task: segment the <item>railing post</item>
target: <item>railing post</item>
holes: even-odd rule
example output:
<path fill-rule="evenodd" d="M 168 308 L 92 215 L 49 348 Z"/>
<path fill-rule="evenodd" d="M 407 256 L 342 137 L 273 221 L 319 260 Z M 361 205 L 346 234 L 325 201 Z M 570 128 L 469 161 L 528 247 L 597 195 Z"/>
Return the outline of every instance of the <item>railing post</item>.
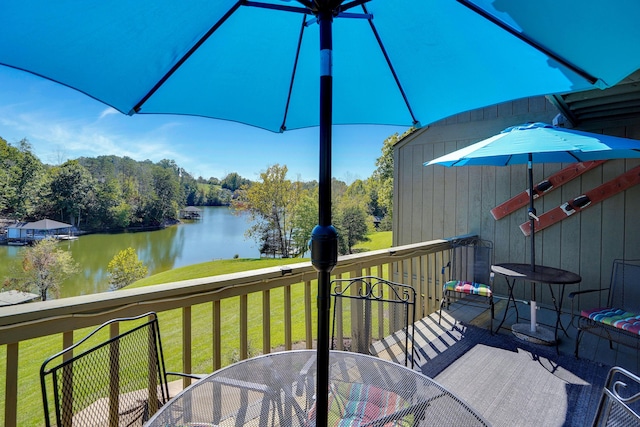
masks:
<path fill-rule="evenodd" d="M 62 405 L 63 407 L 62 414 L 71 414 L 73 405 L 73 396 L 74 390 L 72 370 L 71 366 L 65 366 L 62 373 L 63 377 L 63 383 L 67 386 L 63 390 Z M 63 341 L 62 348 L 65 349 L 73 345 L 73 331 L 68 331 L 63 333 Z M 64 361 L 70 360 L 73 356 L 73 352 L 71 351 L 62 356 Z M 63 419 L 63 425 L 71 425 L 71 419 L 67 420 Z"/>
<path fill-rule="evenodd" d="M 109 404 L 108 425 L 111 427 L 118 427 L 119 411 L 119 340 L 114 340 L 109 346 L 109 391 Z M 112 338 L 118 335 L 119 331 L 119 323 L 114 323 L 110 325 L 110 337 Z M 71 419 L 68 419 L 68 426 L 72 425 Z M 73 412 L 69 410 L 68 414 L 73 414 Z"/>
<path fill-rule="evenodd" d="M 266 290 L 262 292 L 262 313 L 263 343 L 262 350 L 263 354 L 267 354 L 271 352 L 271 347 L 270 316 L 271 312 L 270 299 L 270 290 Z"/>
<path fill-rule="evenodd" d="M 222 367 L 221 358 L 221 329 L 221 304 L 220 300 L 215 300 L 212 304 L 212 324 L 213 340 L 212 344 L 213 360 L 213 371 L 220 369 Z"/>
<path fill-rule="evenodd" d="M 6 345 L 5 394 L 5 427 L 17 427 L 17 399 L 18 367 L 18 355 L 19 343 L 10 343 Z"/>
<path fill-rule="evenodd" d="M 311 281 L 306 280 L 304 284 L 305 323 L 305 329 L 306 349 L 313 349 L 312 309 Z"/>
<path fill-rule="evenodd" d="M 292 349 L 292 311 L 291 306 L 292 302 L 291 295 L 291 285 L 285 286 L 283 291 L 284 305 L 284 324 L 285 346 L 286 351 Z"/>
<path fill-rule="evenodd" d="M 239 318 L 240 326 L 240 359 L 243 360 L 248 358 L 249 349 L 248 348 L 248 297 L 246 294 L 240 296 L 240 320 Z"/>
<path fill-rule="evenodd" d="M 192 373 L 192 351 L 191 353 L 192 345 L 192 327 L 191 306 L 187 306 L 182 308 L 182 346 L 183 344 L 182 358 L 183 372 L 188 373 Z M 191 379 L 187 377 L 183 377 L 183 387 L 186 387 L 191 384 Z"/>

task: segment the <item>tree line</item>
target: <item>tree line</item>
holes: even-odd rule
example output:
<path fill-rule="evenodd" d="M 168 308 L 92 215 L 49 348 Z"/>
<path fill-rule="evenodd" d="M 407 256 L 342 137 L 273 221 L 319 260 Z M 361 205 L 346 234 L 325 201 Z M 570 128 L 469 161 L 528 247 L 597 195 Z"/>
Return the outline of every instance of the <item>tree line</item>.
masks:
<path fill-rule="evenodd" d="M 101 156 L 94 158 L 83 157 L 56 165 L 43 164 L 33 153 L 28 140 L 22 140 L 15 147 L 0 137 L 0 217 L 27 221 L 48 218 L 71 224 L 85 231 L 121 230 L 144 227 L 158 227 L 176 220 L 180 208 L 186 205 L 205 206 L 229 205 L 234 192 L 250 181 L 233 172 L 221 180 L 214 178 L 205 179 L 200 176 L 197 180 L 172 160 L 164 160 L 154 163 L 148 160 L 137 161 L 127 157 Z"/>
<path fill-rule="evenodd" d="M 263 254 L 287 257 L 305 255 L 312 231 L 318 219 L 318 186 L 316 181 L 305 182 L 288 180 L 286 165 L 270 165 L 255 183 L 232 172 L 222 179 L 194 177 L 174 161 L 165 159 L 156 163 L 111 155 L 92 158 L 83 157 L 56 165 L 43 164 L 34 154 L 28 140 L 23 140 L 14 146 L 0 137 L 0 217 L 28 221 L 47 218 L 69 223 L 84 231 L 108 231 L 163 226 L 177 221 L 180 207 L 230 205 L 237 210 L 247 212 L 252 225 L 246 233 L 259 244 Z M 351 253 L 355 244 L 366 239 L 366 234 L 374 228 L 387 230 L 391 228 L 393 180 L 393 146 L 402 136 L 395 134 L 385 140 L 373 174 L 365 180 L 358 179 L 349 185 L 337 179 L 332 180 L 334 226 L 338 229 L 340 254 Z"/>

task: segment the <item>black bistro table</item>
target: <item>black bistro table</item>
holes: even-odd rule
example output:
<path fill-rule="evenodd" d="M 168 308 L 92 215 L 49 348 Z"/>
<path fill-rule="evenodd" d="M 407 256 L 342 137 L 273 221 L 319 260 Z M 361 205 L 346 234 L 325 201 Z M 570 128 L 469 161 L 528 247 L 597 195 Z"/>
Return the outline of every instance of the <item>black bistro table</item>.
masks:
<path fill-rule="evenodd" d="M 510 305 L 516 309 L 516 324 L 512 325 L 512 332 L 520 338 L 531 341 L 549 345 L 558 344 L 558 330 L 561 329 L 568 337 L 568 334 L 561 321 L 561 311 L 565 290 L 565 286 L 579 283 L 582 278 L 578 274 L 558 268 L 537 265 L 532 269 L 531 264 L 521 263 L 504 263 L 492 265 L 491 271 L 506 278 L 509 294 L 507 304 L 503 318 L 497 329 L 498 331 L 505 321 Z M 537 324 L 536 315 L 536 284 L 548 284 L 556 315 L 555 327 L 553 332 Z M 529 324 L 518 323 L 519 317 L 517 306 L 513 293 L 515 284 L 519 280 L 531 286 L 530 319 Z M 553 287 L 559 287 L 559 299 L 557 299 Z"/>
<path fill-rule="evenodd" d="M 315 426 L 315 394 L 316 350 L 301 350 L 267 354 L 242 361 L 219 370 L 186 388 L 164 406 L 146 423 L 145 427 L 186 426 Z M 433 380 L 401 365 L 367 355 L 332 350 L 329 360 L 329 425 L 370 426 L 431 426 L 435 425 L 476 426 L 489 425 L 471 407 Z"/>

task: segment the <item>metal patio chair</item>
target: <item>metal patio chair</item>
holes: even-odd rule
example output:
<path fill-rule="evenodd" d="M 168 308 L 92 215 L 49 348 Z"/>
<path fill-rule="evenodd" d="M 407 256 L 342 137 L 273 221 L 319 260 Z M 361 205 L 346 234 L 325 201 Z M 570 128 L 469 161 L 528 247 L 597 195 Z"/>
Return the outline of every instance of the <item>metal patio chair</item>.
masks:
<path fill-rule="evenodd" d="M 620 367 L 613 367 L 609 372 L 606 381 L 592 426 L 596 427 L 605 426 L 636 426 L 640 425 L 640 377 Z"/>
<path fill-rule="evenodd" d="M 150 312 L 134 317 L 113 319 L 101 325 L 79 341 L 45 360 L 40 369 L 41 386 L 46 426 L 61 426 L 68 427 L 93 425 L 118 426 L 140 426 L 164 404 L 170 399 L 166 375 L 175 375 L 197 378 L 202 377 L 197 375 L 166 372 L 156 313 Z"/>
<path fill-rule="evenodd" d="M 627 346 L 631 348 L 640 349 L 640 260 L 617 259 L 613 261 L 609 285 L 600 289 L 591 289 L 573 292 L 569 294 L 572 304 L 572 321 L 578 331 L 576 337 L 574 353 L 579 358 L 579 349 L 581 340 L 585 332 L 609 340 L 609 348 L 613 349 L 613 342 Z M 581 304 L 580 298 L 584 299 Z"/>
<path fill-rule="evenodd" d="M 442 310 L 449 307 L 452 302 L 457 301 L 466 304 L 489 307 L 491 312 L 489 329 L 493 335 L 493 321 L 495 312 L 492 285 L 491 265 L 493 264 L 493 245 L 492 241 L 475 238 L 463 239 L 454 242 L 451 251 L 450 260 L 442 269 L 443 294 L 440 302 L 439 323 L 442 317 Z"/>
<path fill-rule="evenodd" d="M 389 338 L 393 345 L 399 345 L 404 356 L 404 365 L 414 367 L 415 359 L 419 359 L 415 346 L 414 331 L 416 292 L 410 285 L 392 282 L 375 276 L 363 276 L 346 279 L 336 279 L 331 282 L 333 305 L 333 316 L 331 338 L 331 349 L 348 350 L 364 354 L 379 355 L 379 351 L 374 350 L 374 342 Z M 396 362 L 395 357 L 395 353 L 391 356 Z M 349 331 L 344 331 L 350 326 Z"/>

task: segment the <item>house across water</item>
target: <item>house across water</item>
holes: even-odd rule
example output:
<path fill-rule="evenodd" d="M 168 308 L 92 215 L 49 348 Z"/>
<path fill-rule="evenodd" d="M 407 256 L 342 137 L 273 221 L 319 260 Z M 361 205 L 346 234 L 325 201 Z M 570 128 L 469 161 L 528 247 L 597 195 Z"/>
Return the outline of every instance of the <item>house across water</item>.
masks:
<path fill-rule="evenodd" d="M 61 240 L 66 240 L 75 239 L 78 237 L 73 235 L 73 226 L 69 224 L 64 223 L 48 219 L 44 219 L 36 222 L 20 222 L 7 228 L 7 243 L 10 245 L 23 245 L 49 237 L 55 238 Z"/>

